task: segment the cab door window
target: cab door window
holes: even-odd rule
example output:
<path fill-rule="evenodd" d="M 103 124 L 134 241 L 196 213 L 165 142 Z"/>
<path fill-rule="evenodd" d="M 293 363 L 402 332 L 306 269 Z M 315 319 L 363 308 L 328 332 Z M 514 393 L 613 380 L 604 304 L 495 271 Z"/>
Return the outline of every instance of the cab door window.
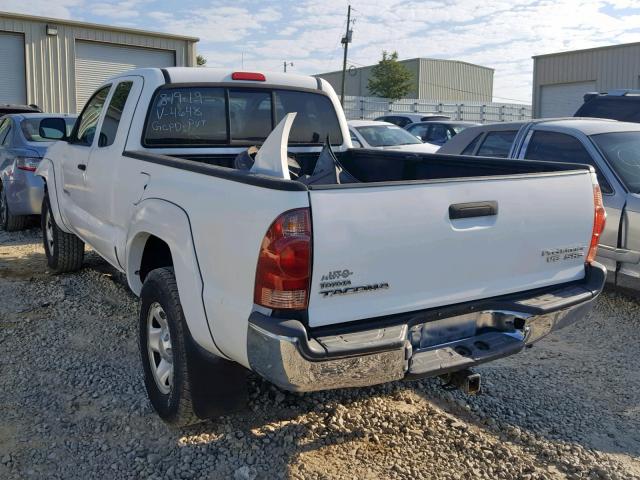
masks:
<path fill-rule="evenodd" d="M 106 99 L 111 86 L 106 86 L 96 92 L 91 98 L 83 110 L 76 123 L 77 129 L 73 137 L 73 143 L 78 145 L 91 146 L 96 133 L 96 128 L 105 104 Z"/>
<path fill-rule="evenodd" d="M 99 147 L 104 147 L 112 145 L 114 143 L 121 117 L 130 92 L 133 85 L 133 81 L 123 81 L 117 85 L 109 104 L 101 128 L 98 144 Z"/>

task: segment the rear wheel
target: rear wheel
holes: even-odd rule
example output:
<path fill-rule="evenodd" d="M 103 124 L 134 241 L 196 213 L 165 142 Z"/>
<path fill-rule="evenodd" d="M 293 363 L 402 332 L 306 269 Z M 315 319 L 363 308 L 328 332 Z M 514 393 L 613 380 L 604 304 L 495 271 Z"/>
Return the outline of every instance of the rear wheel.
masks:
<path fill-rule="evenodd" d="M 59 273 L 75 271 L 79 270 L 82 266 L 84 255 L 84 242 L 75 235 L 64 232 L 57 226 L 51 208 L 48 196 L 45 196 L 42 207 L 41 222 L 44 247 L 48 265 L 54 272 Z"/>
<path fill-rule="evenodd" d="M 26 222 L 26 216 L 18 215 L 13 215 L 10 210 L 7 199 L 5 190 L 0 183 L 0 227 L 6 231 L 15 231 L 24 229 Z"/>
<path fill-rule="evenodd" d="M 186 341 L 186 324 L 179 296 L 173 268 L 165 267 L 152 270 L 145 279 L 140 296 L 139 337 L 139 345 L 144 374 L 145 385 L 152 406 L 163 420 L 175 426 L 182 427 L 201 421 L 195 412 L 192 396 L 192 380 L 188 367 Z"/>

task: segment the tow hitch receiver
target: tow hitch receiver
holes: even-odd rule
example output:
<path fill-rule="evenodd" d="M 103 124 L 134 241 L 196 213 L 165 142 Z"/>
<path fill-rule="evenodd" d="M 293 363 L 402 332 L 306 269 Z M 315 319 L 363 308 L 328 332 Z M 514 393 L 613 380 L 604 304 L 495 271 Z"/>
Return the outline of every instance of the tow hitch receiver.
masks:
<path fill-rule="evenodd" d="M 481 392 L 481 378 L 480 374 L 471 372 L 473 371 L 467 369 L 440 376 L 443 381 L 443 388 L 450 390 L 458 388 L 462 390 L 465 394 L 475 395 Z"/>

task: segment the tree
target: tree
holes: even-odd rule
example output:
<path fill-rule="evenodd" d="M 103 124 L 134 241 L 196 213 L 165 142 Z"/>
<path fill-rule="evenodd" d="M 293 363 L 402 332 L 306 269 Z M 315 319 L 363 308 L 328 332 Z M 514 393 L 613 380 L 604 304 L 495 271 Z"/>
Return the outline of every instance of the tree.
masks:
<path fill-rule="evenodd" d="M 398 62 L 398 53 L 394 51 L 390 55 L 387 51 L 383 51 L 381 60 L 372 68 L 372 72 L 368 82 L 368 90 L 375 96 L 396 100 L 405 97 L 410 91 L 414 84 L 413 75 L 404 65 Z"/>
<path fill-rule="evenodd" d="M 204 56 L 200 55 L 197 55 L 196 60 L 197 66 L 205 66 L 207 62 L 207 60 Z"/>

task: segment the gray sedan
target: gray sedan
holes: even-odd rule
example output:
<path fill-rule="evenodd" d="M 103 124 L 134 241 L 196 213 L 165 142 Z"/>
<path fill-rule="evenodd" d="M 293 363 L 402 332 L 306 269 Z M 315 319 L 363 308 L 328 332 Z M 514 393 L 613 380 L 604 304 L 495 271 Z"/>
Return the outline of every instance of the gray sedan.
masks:
<path fill-rule="evenodd" d="M 52 142 L 41 137 L 40 124 L 42 119 L 51 117 L 64 118 L 67 125 L 67 133 L 69 133 L 75 121 L 76 115 L 29 113 L 25 114 L 9 114 L 0 118 L 0 228 L 9 231 L 18 230 L 24 228 L 27 216 L 40 214 L 43 195 L 43 186 L 42 179 L 34 174 L 37 167 L 47 148 Z"/>
<path fill-rule="evenodd" d="M 567 118 L 561 119 L 543 119 L 525 122 L 498 123 L 469 128 L 460 133 L 439 149 L 438 153 L 554 161 L 592 165 L 597 175 L 607 216 L 605 229 L 599 240 L 598 260 L 608 268 L 608 280 L 619 286 L 640 290 L 640 124 L 601 119 Z"/>

